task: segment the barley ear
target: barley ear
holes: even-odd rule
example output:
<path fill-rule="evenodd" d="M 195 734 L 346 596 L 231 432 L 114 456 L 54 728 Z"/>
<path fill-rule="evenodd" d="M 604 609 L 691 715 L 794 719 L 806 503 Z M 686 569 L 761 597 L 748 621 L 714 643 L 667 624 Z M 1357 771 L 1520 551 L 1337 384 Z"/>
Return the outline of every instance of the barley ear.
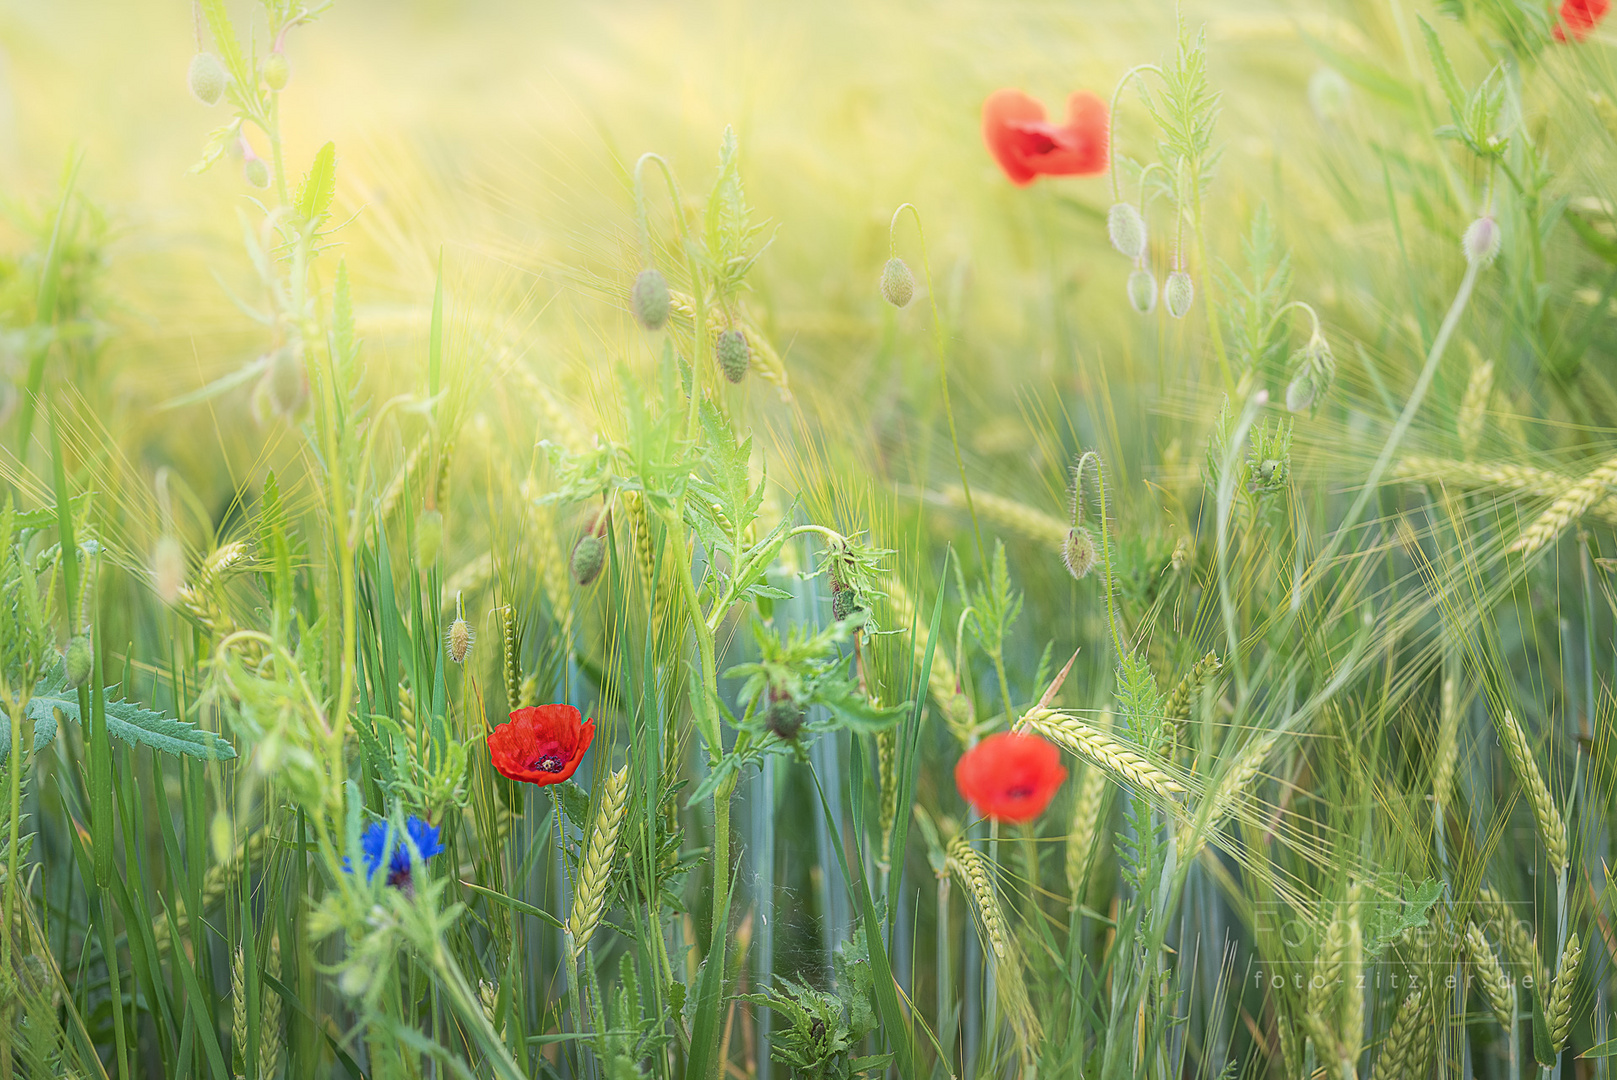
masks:
<path fill-rule="evenodd" d="M 239 946 L 233 951 L 230 971 L 232 1006 L 232 1062 L 238 1067 L 237 1076 L 245 1076 L 248 1071 L 248 1065 L 245 1061 L 248 1036 L 247 999 L 245 980 L 244 951 Z"/>
<path fill-rule="evenodd" d="M 1372 1070 L 1372 1080 L 1414 1080 L 1422 1075 L 1421 1065 L 1429 1046 L 1429 1041 L 1420 1038 L 1423 1019 L 1424 993 L 1419 989 L 1407 995 L 1395 1015 Z"/>
<path fill-rule="evenodd" d="M 1508 1031 L 1512 1025 L 1515 1008 L 1514 991 L 1499 961 L 1480 928 L 1474 923 L 1467 923 L 1463 943 L 1475 977 L 1480 984 L 1500 1025 Z"/>
<path fill-rule="evenodd" d="M 261 1010 L 259 1068 L 260 1076 L 266 1080 L 274 1077 L 279 1068 L 282 1047 L 281 1000 L 279 994 L 270 991 L 261 993 Z M 281 974 L 279 937 L 277 933 L 272 937 L 266 962 L 262 971 L 279 979 Z"/>
<path fill-rule="evenodd" d="M 1015 1030 L 1026 1064 L 1029 1054 L 1042 1038 L 1041 1028 L 1028 996 L 1016 943 L 1008 932 L 987 865 L 980 854 L 959 833 L 949 840 L 946 850 L 946 866 L 962 882 L 976 909 L 995 960 L 996 985 L 1006 1017 Z"/>
<path fill-rule="evenodd" d="M 1101 819 L 1107 780 L 1106 771 L 1095 765 L 1086 765 L 1081 773 L 1076 790 L 1066 844 L 1066 875 L 1070 896 L 1069 910 L 1075 910 L 1081 902 L 1088 877 Z"/>
<path fill-rule="evenodd" d="M 1574 521 L 1580 518 L 1598 502 L 1606 497 L 1617 480 L 1617 458 L 1611 458 L 1560 495 L 1507 550 L 1530 556 L 1553 541 Z"/>
<path fill-rule="evenodd" d="M 897 738 L 896 733 L 890 730 L 878 734 L 876 738 L 880 784 L 879 826 L 881 841 L 878 863 L 884 869 L 890 869 L 892 854 L 892 836 L 897 814 L 898 780 L 896 760 Z"/>
<path fill-rule="evenodd" d="M 1581 942 L 1574 931 L 1570 936 L 1562 953 L 1545 1010 L 1545 1021 L 1549 1031 L 1553 1048 L 1558 1052 L 1565 1046 L 1570 1034 L 1572 1020 L 1572 994 L 1575 986 L 1582 955 Z"/>
<path fill-rule="evenodd" d="M 1171 744 L 1177 737 L 1179 731 L 1190 717 L 1196 694 L 1221 671 L 1222 664 L 1215 652 L 1209 650 L 1179 682 L 1162 706 L 1162 724 L 1164 741 Z"/>
<path fill-rule="evenodd" d="M 584 862 L 580 868 L 577 887 L 567 925 L 573 943 L 575 960 L 582 953 L 599 924 L 608 897 L 611 875 L 619 831 L 626 810 L 628 789 L 628 765 L 607 777 L 593 823 Z"/>
<path fill-rule="evenodd" d="M 522 679 L 520 654 L 521 650 L 520 627 L 514 605 L 508 603 L 501 610 L 501 625 L 504 660 L 503 671 L 509 711 L 513 711 L 520 707 Z"/>
<path fill-rule="evenodd" d="M 1167 802 L 1172 802 L 1187 790 L 1177 780 L 1130 745 L 1075 717 L 1037 706 L 1024 715 L 1015 726 L 1017 730 L 1030 730 L 1113 773 L 1137 788 L 1150 793 Z"/>
<path fill-rule="evenodd" d="M 1458 705 L 1457 679 L 1451 676 L 1444 680 L 1441 695 L 1440 719 L 1437 742 L 1434 751 L 1432 789 L 1435 812 L 1440 816 L 1445 812 L 1452 794 L 1458 748 L 1458 732 L 1460 716 Z"/>
<path fill-rule="evenodd" d="M 1563 871 L 1569 863 L 1567 827 L 1538 768 L 1524 731 L 1512 713 L 1506 709 L 1498 726 L 1501 741 L 1519 782 L 1526 791 L 1540 835 L 1552 865 L 1557 872 Z"/>

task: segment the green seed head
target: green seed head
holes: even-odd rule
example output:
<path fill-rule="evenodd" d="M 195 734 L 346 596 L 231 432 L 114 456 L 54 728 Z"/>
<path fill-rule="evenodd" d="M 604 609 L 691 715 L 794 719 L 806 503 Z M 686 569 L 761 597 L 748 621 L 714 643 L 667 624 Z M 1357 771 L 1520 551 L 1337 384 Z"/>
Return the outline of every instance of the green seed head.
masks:
<path fill-rule="evenodd" d="M 93 657 L 92 645 L 88 634 L 78 634 L 70 640 L 64 654 L 64 672 L 69 686 L 76 688 L 84 686 L 88 681 L 91 673 Z"/>
<path fill-rule="evenodd" d="M 229 80 L 228 74 L 219 59 L 210 53 L 200 52 L 193 57 L 188 70 L 188 85 L 191 93 L 201 103 L 210 107 L 218 104 L 223 97 Z"/>
<path fill-rule="evenodd" d="M 717 345 L 717 361 L 726 378 L 732 383 L 739 383 L 746 375 L 750 362 L 750 349 L 743 333 L 738 329 L 732 328 L 720 333 Z"/>
<path fill-rule="evenodd" d="M 569 566 L 571 575 L 578 586 L 585 587 L 593 583 L 600 574 L 604 566 L 606 554 L 604 542 L 592 532 L 586 532 L 578 541 L 572 553 Z"/>
<path fill-rule="evenodd" d="M 264 62 L 262 68 L 262 77 L 264 82 L 271 90 L 278 91 L 284 89 L 289 80 L 290 69 L 288 60 L 283 52 L 277 50 L 271 52 Z"/>
<path fill-rule="evenodd" d="M 655 268 L 648 268 L 638 273 L 631 290 L 631 307 L 636 318 L 647 332 L 659 330 L 666 322 L 670 311 L 670 295 L 667 283 L 662 274 Z"/>
<path fill-rule="evenodd" d="M 1163 301 L 1169 315 L 1175 318 L 1182 318 L 1189 310 L 1194 300 L 1194 284 L 1189 274 L 1182 270 L 1174 270 L 1168 277 L 1163 289 Z"/>
<path fill-rule="evenodd" d="M 908 267 L 900 258 L 889 258 L 883 269 L 880 285 L 882 296 L 889 303 L 898 308 L 903 308 L 913 299 L 915 284 L 913 275 Z"/>
<path fill-rule="evenodd" d="M 1113 205 L 1108 211 L 1107 224 L 1109 238 L 1115 249 L 1130 259 L 1139 259 L 1144 255 L 1147 244 L 1147 230 L 1145 222 L 1138 210 L 1132 204 L 1119 202 Z"/>
<path fill-rule="evenodd" d="M 1150 314 L 1155 308 L 1157 301 L 1157 284 L 1153 273 L 1147 268 L 1141 267 L 1136 269 L 1130 274 L 1127 284 L 1127 293 L 1130 304 L 1139 314 Z"/>

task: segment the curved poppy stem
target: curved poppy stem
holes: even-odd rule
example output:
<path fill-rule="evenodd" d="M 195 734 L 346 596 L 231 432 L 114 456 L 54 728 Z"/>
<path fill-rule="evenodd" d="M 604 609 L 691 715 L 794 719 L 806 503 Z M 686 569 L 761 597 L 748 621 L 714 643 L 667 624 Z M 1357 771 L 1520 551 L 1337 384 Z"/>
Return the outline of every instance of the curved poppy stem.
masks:
<path fill-rule="evenodd" d="M 932 317 L 934 345 L 938 361 L 942 399 L 947 421 L 954 455 L 969 515 L 973 523 L 975 540 L 982 565 L 987 568 L 988 561 L 968 479 L 964 468 L 950 396 L 945 349 L 945 338 L 940 314 L 936 302 L 936 291 L 933 286 L 922 221 L 917 208 L 907 202 L 896 208 L 890 223 L 890 251 L 896 250 L 895 234 L 899 218 L 905 209 L 909 210 L 915 222 L 921 247 L 923 270 Z"/>
<path fill-rule="evenodd" d="M 669 188 L 674 210 L 674 219 L 681 241 L 685 241 L 686 233 L 682 212 L 683 201 L 678 184 L 669 165 L 662 156 L 654 152 L 646 152 L 637 160 L 634 170 L 634 177 L 636 208 L 636 219 L 643 253 L 650 267 L 654 262 L 650 237 L 649 220 L 643 175 L 645 165 L 652 160 L 660 167 Z"/>
<path fill-rule="evenodd" d="M 1280 307 L 1271 319 L 1266 329 L 1265 335 L 1275 327 L 1289 310 L 1296 308 L 1300 308 L 1308 314 L 1311 320 L 1312 334 L 1316 336 L 1321 336 L 1321 322 L 1315 309 L 1305 301 L 1294 300 Z"/>
<path fill-rule="evenodd" d="M 1142 64 L 1129 69 L 1119 80 L 1115 87 L 1110 101 L 1107 118 L 1107 147 L 1109 177 L 1114 203 L 1120 200 L 1120 192 L 1116 172 L 1115 131 L 1115 121 L 1116 109 L 1123 90 L 1131 80 L 1148 71 L 1162 75 L 1161 68 L 1153 64 Z"/>

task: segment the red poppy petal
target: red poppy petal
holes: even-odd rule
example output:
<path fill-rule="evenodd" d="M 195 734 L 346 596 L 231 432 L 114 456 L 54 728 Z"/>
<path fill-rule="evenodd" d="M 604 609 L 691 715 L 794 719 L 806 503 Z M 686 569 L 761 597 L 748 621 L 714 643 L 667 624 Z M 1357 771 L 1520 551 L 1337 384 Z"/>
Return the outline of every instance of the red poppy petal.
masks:
<path fill-rule="evenodd" d="M 1091 175 L 1104 171 L 1107 166 L 1109 129 L 1107 104 L 1091 92 L 1079 91 L 1068 97 L 1068 121 L 1059 128 L 1059 137 L 1053 140 L 1052 150 L 1028 162 L 1030 167 L 1045 175 Z"/>
<path fill-rule="evenodd" d="M 990 95 L 984 102 L 982 116 L 984 140 L 991 153 L 1012 182 L 1024 186 L 1032 182 L 1037 174 L 1029 165 L 1022 135 L 1012 127 L 1016 124 L 1043 121 L 1046 115 L 1043 105 L 1019 90 L 1002 88 Z"/>

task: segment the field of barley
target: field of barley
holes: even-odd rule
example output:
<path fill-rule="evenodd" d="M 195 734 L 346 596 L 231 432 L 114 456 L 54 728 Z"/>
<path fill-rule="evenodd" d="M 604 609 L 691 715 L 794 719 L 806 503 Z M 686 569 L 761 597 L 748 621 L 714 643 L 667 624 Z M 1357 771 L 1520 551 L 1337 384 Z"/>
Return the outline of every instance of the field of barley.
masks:
<path fill-rule="evenodd" d="M 513 0 L 0 0 L 0 1078 L 743 1080 L 1606 1080 L 1617 1049 L 1617 896 L 1608 885 L 1617 802 L 1617 27 L 1606 0 L 855 0 L 536 3 Z"/>

